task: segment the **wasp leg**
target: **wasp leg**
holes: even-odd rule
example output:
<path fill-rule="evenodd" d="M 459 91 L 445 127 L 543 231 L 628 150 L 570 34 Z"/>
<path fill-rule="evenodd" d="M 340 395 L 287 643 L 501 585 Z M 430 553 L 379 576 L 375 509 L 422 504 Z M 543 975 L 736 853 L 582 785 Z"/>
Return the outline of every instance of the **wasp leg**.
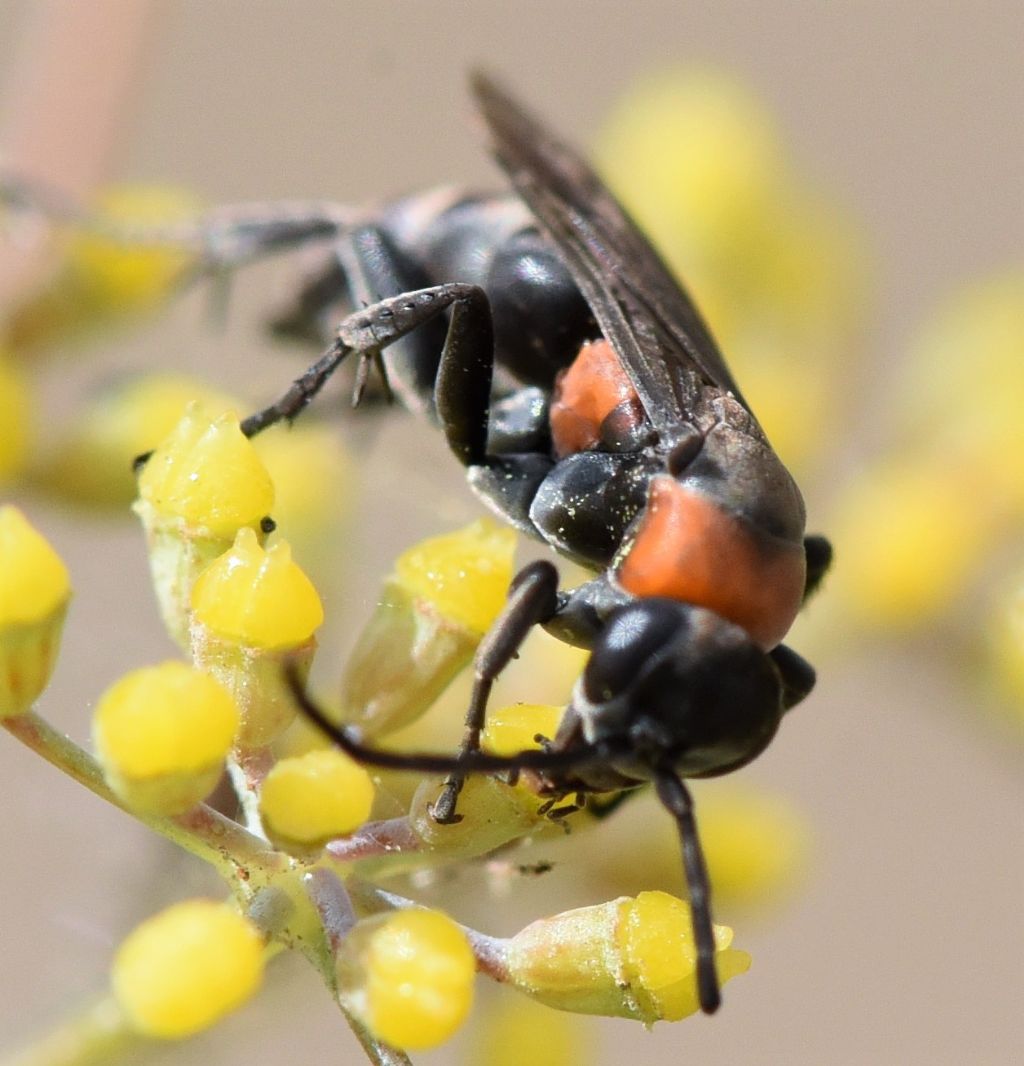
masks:
<path fill-rule="evenodd" d="M 676 820 L 689 894 L 694 941 L 697 951 L 696 971 L 699 1002 L 703 1013 L 713 1014 L 721 1004 L 721 997 L 714 959 L 715 943 L 711 916 L 709 879 L 693 813 L 693 804 L 688 791 L 681 779 L 669 767 L 656 770 L 655 785 L 659 799 Z"/>
<path fill-rule="evenodd" d="M 225 273 L 263 256 L 334 238 L 351 222 L 351 212 L 342 206 L 325 202 L 285 201 L 228 205 L 198 214 L 195 218 L 171 222 L 136 223 L 111 217 L 88 208 L 44 184 L 12 175 L 0 175 L 0 203 L 7 203 L 13 210 L 84 230 L 125 245 L 175 245 L 196 250 L 198 262 L 187 269 L 185 282 L 207 275 Z"/>
<path fill-rule="evenodd" d="M 363 743 L 358 729 L 334 722 L 325 711 L 305 690 L 295 662 L 285 665 L 285 677 L 298 707 L 319 729 L 357 762 L 376 767 L 433 774 L 456 773 L 503 773 L 531 770 L 550 775 L 566 775 L 574 771 L 603 766 L 629 753 L 628 744 L 605 741 L 585 744 L 570 750 L 547 750 L 529 749 L 510 756 L 500 756 L 478 751 L 453 756 L 421 751 L 405 752 L 376 748 Z"/>
<path fill-rule="evenodd" d="M 831 565 L 833 557 L 833 550 L 831 544 L 823 535 L 809 535 L 804 538 L 804 545 L 807 568 L 807 574 L 803 599 L 805 603 L 817 590 Z"/>
<path fill-rule="evenodd" d="M 479 751 L 481 733 L 485 723 L 487 702 L 495 680 L 501 672 L 516 655 L 522 643 L 533 627 L 549 618 L 557 608 L 558 572 L 550 562 L 538 561 L 523 568 L 513 581 L 506 605 L 479 645 L 474 660 L 474 682 L 465 721 L 465 731 L 460 750 L 460 758 Z M 447 778 L 442 791 L 431 812 L 436 821 L 447 824 L 460 820 L 454 809 L 465 778 L 465 774 L 453 773 Z"/>
<path fill-rule="evenodd" d="M 816 674 L 814 668 L 796 652 L 784 645 L 779 645 L 768 653 L 779 672 L 782 683 L 782 697 L 783 709 L 787 711 L 801 702 L 810 694 L 816 682 Z"/>
<path fill-rule="evenodd" d="M 445 352 L 455 352 L 478 372 L 465 374 L 466 381 L 451 385 L 446 395 L 465 404 L 463 410 L 438 413 L 452 450 L 459 456 L 484 455 L 486 442 L 490 371 L 493 360 L 489 304 L 483 289 L 473 285 L 450 283 L 393 296 L 349 314 L 339 325 L 334 343 L 275 403 L 243 420 L 242 431 L 249 437 L 283 420 L 292 421 L 323 387 L 347 356 L 354 353 L 366 364 L 379 365 L 382 351 L 450 307 L 451 315 L 439 379 L 444 375 Z M 473 351 L 484 344 L 487 354 Z"/>
<path fill-rule="evenodd" d="M 323 344 L 330 341 L 334 325 L 342 315 L 380 300 L 427 287 L 430 280 L 425 271 L 401 250 L 386 230 L 374 223 L 357 224 L 343 233 L 334 243 L 326 262 L 307 278 L 293 303 L 272 320 L 270 326 L 275 335 Z M 393 382 L 404 406 L 411 411 L 431 414 L 433 410 L 433 391 L 440 354 L 444 345 L 447 325 L 440 316 L 390 345 L 386 360 L 388 378 Z"/>

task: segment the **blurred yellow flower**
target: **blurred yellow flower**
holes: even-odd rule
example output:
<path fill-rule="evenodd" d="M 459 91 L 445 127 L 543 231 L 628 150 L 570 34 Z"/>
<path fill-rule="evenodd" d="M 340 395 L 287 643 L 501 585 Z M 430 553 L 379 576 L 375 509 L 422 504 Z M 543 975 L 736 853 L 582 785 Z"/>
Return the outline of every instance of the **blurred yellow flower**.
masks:
<path fill-rule="evenodd" d="M 8 353 L 0 346 L 0 487 L 13 481 L 21 474 L 29 454 L 30 430 L 32 411 L 29 382 L 26 375 L 11 359 Z"/>
<path fill-rule="evenodd" d="M 126 378 L 104 385 L 76 415 L 68 431 L 39 472 L 39 476 L 46 486 L 77 502 L 100 506 L 124 507 L 134 499 L 137 486 L 131 463 L 139 455 L 151 450 L 168 436 L 183 417 L 190 403 L 197 401 L 213 415 L 240 409 L 238 401 L 197 379 L 174 373 L 155 373 Z"/>
<path fill-rule="evenodd" d="M 195 259 L 198 249 L 163 239 L 146 239 L 161 227 L 193 219 L 198 215 L 198 203 L 184 190 L 169 187 L 127 185 L 109 188 L 98 197 L 92 220 L 73 228 L 64 248 L 63 263 L 48 285 L 8 314 L 0 329 L 9 346 L 21 352 L 76 341 L 137 313 L 152 309 L 167 298 L 191 261 Z"/>
<path fill-rule="evenodd" d="M 798 467 L 808 465 L 834 423 L 837 400 L 844 395 L 837 364 L 844 359 L 846 377 L 865 298 L 865 257 L 854 227 L 792 162 L 770 112 L 755 94 L 722 70 L 692 68 L 664 70 L 641 79 L 613 110 L 595 153 L 601 171 L 689 289 L 717 338 L 739 383 L 784 461 Z"/>

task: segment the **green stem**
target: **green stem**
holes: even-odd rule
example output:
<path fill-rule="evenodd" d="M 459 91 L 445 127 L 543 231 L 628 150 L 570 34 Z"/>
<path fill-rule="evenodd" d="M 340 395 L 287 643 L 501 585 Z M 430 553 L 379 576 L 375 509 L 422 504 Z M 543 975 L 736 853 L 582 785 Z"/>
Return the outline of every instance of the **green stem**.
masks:
<path fill-rule="evenodd" d="M 109 787 L 97 762 L 84 750 L 34 712 L 4 719 L 2 725 L 17 739 L 76 781 L 192 854 L 214 866 L 229 883 L 251 895 L 249 886 L 252 875 L 283 867 L 287 860 L 240 826 L 202 803 L 181 815 L 166 817 L 141 813 L 126 805 Z"/>
<path fill-rule="evenodd" d="M 130 1028 L 116 1001 L 111 997 L 106 997 L 75 1016 L 64 1021 L 57 1028 L 34 1044 L 4 1061 L 1 1066 L 97 1066 L 109 1063 L 141 1040 Z"/>

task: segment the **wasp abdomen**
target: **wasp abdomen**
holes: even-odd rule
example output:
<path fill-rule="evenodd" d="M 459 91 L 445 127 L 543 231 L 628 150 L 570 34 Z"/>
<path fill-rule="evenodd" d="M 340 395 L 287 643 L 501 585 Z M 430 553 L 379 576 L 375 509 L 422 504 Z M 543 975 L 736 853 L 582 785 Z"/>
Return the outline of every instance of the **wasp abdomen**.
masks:
<path fill-rule="evenodd" d="M 770 649 L 780 643 L 792 624 L 802 603 L 806 574 L 806 561 L 802 543 L 775 538 L 726 510 L 711 497 L 664 474 L 651 479 L 647 504 L 615 567 L 617 580 L 625 590 L 639 597 L 664 597 L 709 608 L 720 616 L 742 627 L 761 648 Z"/>
<path fill-rule="evenodd" d="M 639 397 L 611 345 L 604 339 L 582 346 L 573 363 L 556 378 L 550 412 L 550 421 L 555 455 L 560 458 L 591 450 L 619 452 L 638 450 L 652 430 Z"/>

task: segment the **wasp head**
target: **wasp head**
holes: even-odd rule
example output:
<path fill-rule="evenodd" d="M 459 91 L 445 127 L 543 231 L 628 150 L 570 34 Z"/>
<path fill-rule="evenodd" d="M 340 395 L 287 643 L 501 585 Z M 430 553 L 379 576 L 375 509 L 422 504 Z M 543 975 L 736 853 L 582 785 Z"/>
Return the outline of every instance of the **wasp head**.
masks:
<path fill-rule="evenodd" d="M 589 742 L 611 741 L 629 753 L 614 769 L 637 780 L 650 777 L 653 770 L 670 767 L 683 776 L 712 776 L 734 770 L 759 755 L 775 734 L 783 712 L 783 684 L 775 662 L 742 629 L 709 610 L 660 598 L 649 598 L 624 606 L 613 613 L 596 641 L 571 705 Z"/>

